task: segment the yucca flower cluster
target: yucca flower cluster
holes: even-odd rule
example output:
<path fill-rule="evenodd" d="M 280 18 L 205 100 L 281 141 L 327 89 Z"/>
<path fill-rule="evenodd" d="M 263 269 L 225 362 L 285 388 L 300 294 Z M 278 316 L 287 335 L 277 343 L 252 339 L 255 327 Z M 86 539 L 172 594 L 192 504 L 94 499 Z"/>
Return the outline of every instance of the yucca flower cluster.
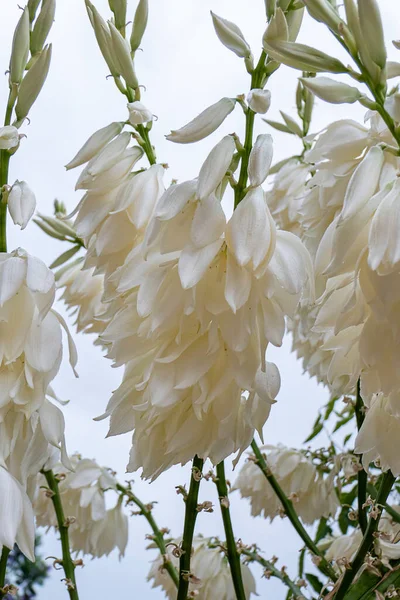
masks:
<path fill-rule="evenodd" d="M 68 521 L 69 537 L 72 552 L 98 558 L 108 554 L 117 548 L 121 558 L 124 554 L 128 540 L 128 518 L 124 511 L 121 497 L 117 492 L 117 482 L 114 474 L 108 469 L 99 466 L 95 460 L 82 458 L 76 454 L 71 456 L 71 470 L 67 471 L 64 465 L 59 462 L 51 466 L 54 474 L 59 480 L 59 491 L 65 514 Z M 57 521 L 44 475 L 38 475 L 35 494 L 34 509 L 37 526 L 48 528 L 57 528 Z M 117 500 L 112 508 L 107 508 L 105 494 L 107 490 L 114 491 Z"/>

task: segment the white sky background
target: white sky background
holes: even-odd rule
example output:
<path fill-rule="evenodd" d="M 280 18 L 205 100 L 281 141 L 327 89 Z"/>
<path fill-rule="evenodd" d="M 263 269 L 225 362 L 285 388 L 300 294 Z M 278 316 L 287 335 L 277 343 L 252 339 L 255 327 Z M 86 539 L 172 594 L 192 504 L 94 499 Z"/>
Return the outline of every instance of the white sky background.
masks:
<path fill-rule="evenodd" d="M 173 177 L 181 180 L 195 177 L 209 150 L 223 135 L 235 131 L 243 138 L 244 116 L 239 106 L 217 132 L 200 143 L 182 146 L 166 142 L 164 135 L 186 123 L 207 106 L 221 98 L 247 92 L 250 81 L 242 60 L 222 46 L 215 35 L 209 14 L 210 9 L 239 25 L 257 58 L 261 50 L 261 39 L 265 26 L 264 0 L 151 0 L 149 25 L 142 44 L 143 52 L 137 52 L 136 68 L 140 83 L 148 88 L 141 99 L 158 117 L 150 134 L 160 162 L 167 162 L 170 168 L 166 176 L 166 185 Z M 70 212 L 81 196 L 73 190 L 78 171 L 68 172 L 63 168 L 91 133 L 113 121 L 126 119 L 125 100 L 111 80 L 106 80 L 107 70 L 96 44 L 82 0 L 58 0 L 56 18 L 50 38 L 53 43 L 53 58 L 48 80 L 30 115 L 32 123 L 21 130 L 28 135 L 11 161 L 10 184 L 16 179 L 25 179 L 36 193 L 39 211 L 51 215 L 55 196 L 64 202 Z M 118 386 L 123 370 L 114 370 L 87 336 L 75 336 L 80 358 L 78 366 L 80 378 L 75 380 L 65 359 L 54 386 L 61 397 L 72 399 L 65 409 L 68 451 L 77 451 L 117 470 L 123 479 L 130 446 L 130 435 L 105 440 L 107 422 L 95 423 L 92 418 L 102 413 L 112 390 Z M 298 446 L 308 434 L 317 410 L 326 400 L 326 392 L 302 374 L 300 365 L 290 353 L 290 340 L 281 349 L 269 348 L 267 357 L 278 364 L 282 377 L 282 388 L 265 429 L 265 443 L 281 443 Z M 151 589 L 145 579 L 152 553 L 144 551 L 147 525 L 143 517 L 132 517 L 130 540 L 125 558 L 120 563 L 114 553 L 109 559 L 90 561 L 77 574 L 81 599 L 128 597 L 152 600 L 164 597 L 162 591 Z M 235 534 L 247 543 L 256 542 L 265 552 L 266 559 L 276 554 L 295 576 L 300 542 L 287 521 L 276 520 L 272 526 L 261 519 L 250 518 L 248 501 L 240 501 L 236 492 L 231 498 Z M 175 493 L 174 485 L 188 483 L 189 468 L 172 468 L 150 486 L 135 473 L 135 492 L 144 501 L 159 500 L 154 514 L 160 526 L 169 526 L 173 535 L 180 535 L 183 524 L 183 501 Z M 22 233 L 9 222 L 9 251 L 20 245 L 49 263 L 68 246 L 47 237 L 32 223 Z M 272 104 L 268 118 L 279 120 L 279 109 L 295 115 L 295 91 L 297 71 L 282 67 L 273 76 L 268 85 L 272 92 Z M 12 34 L 20 13 L 15 0 L 2 0 L 0 7 L 2 38 L 0 49 L 0 72 L 7 70 Z M 341 49 L 325 28 L 306 18 L 298 41 L 311 44 L 348 62 Z M 332 120 L 349 116 L 362 121 L 364 110 L 356 105 L 332 106 L 318 100 L 311 130 L 316 131 Z M 390 59 L 400 60 L 389 40 L 400 38 L 396 25 L 399 21 L 400 6 L 392 0 L 380 0 Z M 275 580 L 260 579 L 261 570 L 252 566 L 257 579 L 260 598 L 284 599 L 287 591 Z M 301 145 L 293 136 L 272 132 L 274 136 L 276 161 L 299 151 Z M 209 535 L 223 535 L 218 504 L 214 514 L 199 514 L 196 531 Z M 68 597 L 60 581 L 62 574 L 56 571 L 39 595 L 40 600 Z M 44 555 L 61 555 L 56 536 L 49 535 L 45 541 Z M 203 482 L 201 498 L 216 502 L 217 496 L 214 484 Z M 7 78 L 3 77 L 0 87 L 0 106 L 5 108 L 8 91 Z M 109 14 L 107 0 L 96 0 L 95 4 L 105 17 Z M 256 130 L 266 132 L 269 127 L 258 118 Z M 131 3 L 128 15 L 133 15 L 135 4 Z"/>

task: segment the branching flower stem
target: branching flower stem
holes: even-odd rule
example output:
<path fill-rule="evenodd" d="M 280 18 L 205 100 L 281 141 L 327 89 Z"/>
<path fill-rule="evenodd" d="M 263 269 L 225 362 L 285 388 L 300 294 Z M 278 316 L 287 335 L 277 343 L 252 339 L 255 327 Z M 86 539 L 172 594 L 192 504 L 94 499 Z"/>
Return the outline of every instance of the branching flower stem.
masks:
<path fill-rule="evenodd" d="M 69 540 L 68 525 L 64 513 L 57 479 L 52 470 L 47 471 L 42 471 L 46 479 L 48 486 L 52 493 L 51 497 L 56 515 L 61 542 L 62 550 L 62 561 L 60 561 L 65 574 L 65 581 L 69 595 L 70 600 L 79 600 L 79 598 L 75 576 L 75 570 L 76 566 L 71 556 Z"/>
<path fill-rule="evenodd" d="M 215 481 L 218 490 L 219 500 L 226 538 L 227 552 L 233 583 L 237 600 L 246 600 L 241 570 L 240 556 L 238 550 L 234 536 L 229 506 L 228 489 L 225 475 L 224 462 L 222 461 L 217 466 L 217 477 Z"/>
<path fill-rule="evenodd" d="M 163 559 L 163 567 L 168 573 L 176 587 L 178 587 L 179 579 L 178 573 L 175 567 L 167 557 L 167 550 L 163 533 L 159 528 L 152 514 L 151 506 L 145 504 L 127 487 L 117 484 L 117 489 L 121 494 L 121 495 L 126 497 L 128 501 L 134 503 L 140 510 L 140 514 L 144 516 L 149 524 L 153 532 L 152 538 L 159 549 Z"/>
<path fill-rule="evenodd" d="M 372 545 L 374 540 L 374 534 L 378 529 L 383 506 L 384 507 L 389 494 L 396 479 L 389 470 L 383 477 L 376 499 L 376 505 L 381 509 L 376 518 L 370 517 L 367 528 L 360 546 L 351 564 L 350 568 L 346 570 L 337 592 L 334 597 L 334 600 L 343 600 L 357 573 L 363 564 L 364 560 Z"/>
<path fill-rule="evenodd" d="M 5 586 L 5 580 L 7 564 L 8 558 L 11 551 L 10 549 L 4 546 L 3 547 L 0 560 L 0 598 L 3 598 L 6 594 L 3 590 Z"/>
<path fill-rule="evenodd" d="M 190 577 L 190 567 L 193 539 L 195 524 L 198 512 L 197 510 L 199 490 L 202 470 L 204 461 L 195 455 L 193 461 L 189 491 L 186 498 L 186 503 L 184 527 L 182 543 L 179 570 L 179 582 L 177 600 L 187 600 Z"/>
<path fill-rule="evenodd" d="M 358 499 L 358 518 L 360 527 L 363 534 L 364 534 L 367 528 L 367 516 L 365 507 L 367 487 L 367 472 L 363 469 L 357 473 L 358 479 L 357 493 Z M 360 392 L 360 380 L 357 385 L 357 392 L 355 408 L 355 412 L 357 425 L 359 431 L 364 420 L 364 415 L 363 410 L 364 406 Z M 358 457 L 361 461 L 361 456 Z"/>
<path fill-rule="evenodd" d="M 317 558 L 316 563 L 319 570 L 335 582 L 337 579 L 337 575 L 334 569 L 325 558 L 323 554 L 309 535 L 301 523 L 290 499 L 289 500 L 272 473 L 269 469 L 265 460 L 255 440 L 254 439 L 251 445 L 256 458 L 255 464 L 259 467 L 270 484 L 281 503 L 286 515 L 296 531 L 302 539 L 307 547 Z"/>
<path fill-rule="evenodd" d="M 235 203 L 235 209 L 245 196 L 247 183 L 249 158 L 253 144 L 253 135 L 255 115 L 256 113 L 248 107 L 246 112 L 245 137 L 240 170 L 239 179 L 234 189 Z M 255 68 L 252 74 L 251 81 L 251 89 L 264 87 L 266 81 L 265 70 L 266 53 L 263 51 Z"/>
<path fill-rule="evenodd" d="M 303 594 L 299 586 L 291 580 L 287 574 L 282 570 L 277 569 L 272 562 L 267 560 L 260 556 L 257 552 L 250 549 L 241 549 L 241 554 L 246 555 L 244 556 L 248 557 L 248 562 L 256 562 L 262 566 L 267 574 L 268 577 L 272 576 L 281 580 L 283 584 L 287 586 L 291 591 L 296 599 L 302 600 L 307 598 Z"/>

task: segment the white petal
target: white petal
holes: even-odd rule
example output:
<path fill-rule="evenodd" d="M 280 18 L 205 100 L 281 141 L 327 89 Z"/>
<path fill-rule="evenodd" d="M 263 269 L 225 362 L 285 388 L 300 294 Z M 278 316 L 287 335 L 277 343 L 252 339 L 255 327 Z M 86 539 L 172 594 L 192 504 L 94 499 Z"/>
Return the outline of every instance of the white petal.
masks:
<path fill-rule="evenodd" d="M 233 155 L 235 151 L 235 143 L 232 135 L 227 135 L 213 148 L 207 157 L 200 170 L 197 188 L 197 197 L 201 200 L 213 193 L 222 180 L 226 173 L 232 160 Z"/>
<path fill-rule="evenodd" d="M 81 165 L 87 162 L 91 159 L 111 140 L 122 131 L 124 124 L 120 122 L 114 122 L 109 125 L 100 129 L 93 134 L 89 138 L 71 161 L 65 166 L 66 170 L 71 169 Z"/>
<path fill-rule="evenodd" d="M 184 207 L 189 200 L 193 198 L 196 192 L 197 184 L 197 180 L 190 180 L 179 184 L 171 185 L 164 193 L 161 197 L 156 207 L 155 216 L 160 220 L 169 220 L 176 216 Z"/>
<path fill-rule="evenodd" d="M 52 312 L 49 312 L 42 321 L 34 321 L 26 341 L 25 350 L 25 355 L 27 360 L 31 367 L 40 372 L 49 372 L 52 368 L 58 359 L 59 354 L 62 350 L 62 343 L 61 330 L 58 321 Z"/>
<path fill-rule="evenodd" d="M 38 292 L 42 294 L 49 292 L 54 285 L 54 273 L 47 267 L 43 261 L 28 254 L 27 259 L 27 266 L 26 283 L 28 288 L 33 292 Z"/>
<path fill-rule="evenodd" d="M 369 151 L 353 173 L 347 188 L 341 215 L 341 219 L 346 219 L 356 214 L 359 209 L 375 194 L 381 172 L 384 159 L 384 152 L 378 147 L 374 145 Z"/>
<path fill-rule="evenodd" d="M 225 289 L 225 296 L 226 300 L 232 309 L 234 313 L 244 305 L 248 300 L 251 288 L 251 275 L 249 271 L 243 267 L 240 267 L 233 256 L 228 251 L 227 260 L 227 269 Z"/>
<path fill-rule="evenodd" d="M 222 238 L 209 245 L 199 249 L 193 246 L 188 246 L 183 250 L 179 259 L 178 268 L 182 286 L 184 289 L 188 289 L 196 285 L 201 279 L 221 248 L 223 242 Z"/>
<path fill-rule="evenodd" d="M 248 172 L 250 186 L 254 187 L 259 186 L 264 182 L 268 175 L 272 160 L 273 154 L 273 140 L 271 135 L 267 134 L 259 134 L 252 148 L 249 159 Z"/>
<path fill-rule="evenodd" d="M 8 258 L 0 263 L 0 306 L 1 306 L 16 294 L 23 283 L 26 275 L 27 264 L 25 259 L 15 256 L 9 256 Z"/>
<path fill-rule="evenodd" d="M 199 202 L 194 215 L 191 227 L 191 239 L 194 245 L 199 248 L 206 246 L 220 238 L 224 233 L 226 222 L 225 215 L 219 200 L 213 194 Z"/>

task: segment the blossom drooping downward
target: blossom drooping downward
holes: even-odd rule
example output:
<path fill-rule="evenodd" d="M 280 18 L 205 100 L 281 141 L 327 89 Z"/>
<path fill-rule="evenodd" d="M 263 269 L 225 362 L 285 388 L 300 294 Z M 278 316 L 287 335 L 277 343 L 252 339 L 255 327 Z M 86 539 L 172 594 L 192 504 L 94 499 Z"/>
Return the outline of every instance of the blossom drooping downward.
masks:
<path fill-rule="evenodd" d="M 334 487 L 334 479 L 330 476 L 325 478 L 319 473 L 313 463 L 299 451 L 290 449 L 282 446 L 272 447 L 267 446 L 261 449 L 267 451 L 267 460 L 269 468 L 285 493 L 293 501 L 297 513 L 305 523 L 310 524 L 322 518 L 335 514 L 339 505 L 338 499 Z M 282 508 L 279 501 L 263 473 L 253 461 L 249 460 L 242 467 L 233 487 L 239 490 L 242 497 L 249 498 L 251 505 L 251 515 L 256 516 L 261 515 L 272 520 L 279 514 Z"/>
<path fill-rule="evenodd" d="M 194 551 L 191 560 L 191 572 L 195 577 L 189 585 L 189 592 L 196 591 L 196 599 L 201 600 L 213 600 L 217 598 L 221 600 L 234 600 L 236 596 L 233 585 L 228 560 L 220 548 L 209 547 L 211 540 L 197 535 L 193 541 Z M 152 587 L 162 587 L 166 597 L 172 600 L 176 597 L 176 588 L 168 573 L 163 568 L 163 558 L 158 555 L 153 562 L 147 579 L 154 582 Z M 243 583 L 246 600 L 256 594 L 256 587 L 255 580 L 248 566 L 242 563 L 241 570 Z M 170 552 L 166 557 L 175 567 L 179 568 L 179 560 Z M 168 547 L 177 546 L 181 540 L 172 540 Z"/>
<path fill-rule="evenodd" d="M 236 451 L 242 452 L 249 444 L 256 430 L 261 431 L 280 386 L 278 368 L 264 359 L 268 344 L 281 345 L 285 329 L 285 315 L 293 315 L 299 301 L 307 302 L 313 295 L 313 278 L 310 257 L 296 235 L 277 230 L 266 203 L 261 185 L 267 176 L 272 157 L 272 140 L 270 135 L 260 135 L 249 158 L 250 188 L 228 221 L 222 206 L 227 172 L 235 154 L 234 137 L 226 136 L 211 150 L 196 179 L 172 185 L 163 193 L 161 164 L 129 175 L 128 161 L 122 178 L 105 177 L 105 168 L 122 172 L 130 134 L 119 131 L 114 139 L 84 158 L 90 161 L 78 180 L 78 188 L 85 187 L 88 191 L 79 205 L 75 226 L 89 248 L 85 264 L 105 276 L 103 302 L 106 308 L 101 318 L 105 325 L 100 340 L 115 365 L 125 367 L 123 382 L 113 395 L 103 417 L 110 416 L 110 436 L 134 430 L 128 471 L 143 468 L 144 477 L 154 477 L 172 465 L 188 461 L 196 454 L 217 463 Z"/>

